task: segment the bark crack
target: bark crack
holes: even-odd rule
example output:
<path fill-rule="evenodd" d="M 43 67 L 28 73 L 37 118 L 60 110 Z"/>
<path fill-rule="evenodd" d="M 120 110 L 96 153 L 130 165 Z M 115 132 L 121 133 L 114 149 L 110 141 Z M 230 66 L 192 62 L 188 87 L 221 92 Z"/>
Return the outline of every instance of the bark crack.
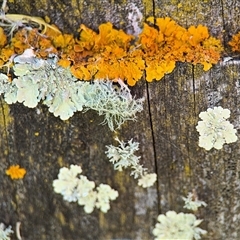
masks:
<path fill-rule="evenodd" d="M 151 132 L 153 145 L 153 153 L 154 157 L 155 171 L 158 176 L 158 166 L 156 150 L 156 144 L 154 132 L 153 125 L 152 114 L 150 104 L 151 104 L 150 99 L 150 92 L 148 82 L 146 82 L 146 87 L 147 93 L 146 91 L 147 97 L 147 101 L 148 113 L 150 125 Z M 161 201 L 161 197 L 159 189 L 159 180 L 157 175 L 156 187 L 157 185 L 157 199 L 158 203 L 157 204 L 158 210 L 158 214 L 162 213 L 161 212 L 161 207 L 160 203 Z"/>
<path fill-rule="evenodd" d="M 220 0 L 221 10 L 222 21 L 223 31 L 223 44 L 225 49 L 227 46 L 226 33 L 225 35 L 226 31 L 225 25 L 226 27 L 225 23 L 224 10 L 224 5 L 223 0 Z"/>
<path fill-rule="evenodd" d="M 196 91 L 195 86 L 195 78 L 194 69 L 194 65 L 192 65 L 192 80 L 193 94 L 193 101 L 194 113 L 195 117 L 194 115 L 195 119 L 197 114 L 196 113 L 196 94 L 195 89 Z"/>
<path fill-rule="evenodd" d="M 152 9 L 154 20 L 154 25 L 156 25 L 156 21 L 155 10 L 155 0 L 152 0 L 153 11 Z"/>

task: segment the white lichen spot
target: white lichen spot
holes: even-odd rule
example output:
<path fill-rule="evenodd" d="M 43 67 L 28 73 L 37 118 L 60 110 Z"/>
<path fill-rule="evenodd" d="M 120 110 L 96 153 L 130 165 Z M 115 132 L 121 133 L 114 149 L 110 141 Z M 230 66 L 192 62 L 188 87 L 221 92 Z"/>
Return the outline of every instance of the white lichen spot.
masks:
<path fill-rule="evenodd" d="M 149 174 L 144 174 L 138 181 L 138 185 L 143 187 L 144 188 L 150 187 L 151 186 L 156 182 L 157 178 L 157 174 L 156 173 L 153 173 Z"/>
<path fill-rule="evenodd" d="M 105 184 L 100 184 L 98 188 L 97 186 L 97 196 L 96 207 L 99 208 L 102 212 L 106 213 L 110 208 L 110 200 L 115 200 L 118 196 L 118 192 L 110 187 L 109 185 Z"/>
<path fill-rule="evenodd" d="M 65 167 L 61 168 L 58 175 L 58 179 L 54 180 L 53 183 L 54 191 L 63 195 L 64 200 L 71 202 L 76 202 L 78 199 L 78 194 L 77 189 L 79 182 L 79 178 L 77 177 L 82 171 L 81 167 L 76 165 L 71 165 L 69 169 Z"/>

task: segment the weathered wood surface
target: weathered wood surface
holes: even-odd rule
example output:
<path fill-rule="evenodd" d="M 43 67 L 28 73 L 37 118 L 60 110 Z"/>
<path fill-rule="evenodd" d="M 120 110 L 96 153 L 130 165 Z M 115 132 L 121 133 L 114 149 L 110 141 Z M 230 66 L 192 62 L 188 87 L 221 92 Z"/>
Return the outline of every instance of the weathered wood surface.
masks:
<path fill-rule="evenodd" d="M 77 113 L 68 121 L 64 122 L 52 115 L 45 107 L 40 105 L 35 109 L 28 109 L 19 104 L 8 106 L 1 100 L 0 135 L 0 183 L 1 187 L 0 198 L 0 221 L 14 226 L 18 220 L 22 223 L 21 233 L 24 240 L 33 239 L 39 240 L 112 239 L 154 239 L 151 233 L 159 213 L 164 213 L 169 210 L 182 211 L 183 202 L 181 198 L 195 187 L 200 199 L 208 203 L 207 207 L 199 212 L 198 217 L 205 220 L 200 226 L 209 232 L 205 238 L 210 240 L 231 239 L 240 239 L 240 208 L 239 204 L 240 194 L 240 155 L 239 142 L 226 146 L 221 150 L 212 150 L 208 152 L 198 147 L 198 134 L 195 127 L 199 119 L 198 114 L 209 107 L 220 106 L 231 109 L 231 121 L 239 132 L 240 126 L 240 104 L 238 99 L 240 88 L 240 65 L 230 63 L 226 65 L 218 64 L 207 72 L 203 72 L 199 66 L 194 67 L 189 64 L 178 64 L 174 72 L 159 82 L 147 83 L 143 80 L 133 87 L 131 91 L 139 97 L 146 96 L 144 111 L 138 115 L 138 122 L 127 122 L 118 133 L 112 133 L 106 126 L 98 125 L 102 120 L 95 112 Z M 142 13 L 143 20 L 148 16 L 154 15 L 158 17 L 169 16 L 185 27 L 198 24 L 207 25 L 214 36 L 222 39 L 225 43 L 239 30 L 240 20 L 240 5 L 238 0 L 207 0 L 203 1 L 193 0 L 176 1 L 165 0 L 159 1 L 137 0 L 133 1 L 87 0 L 58 1 L 54 0 L 36 1 L 16 0 L 9 5 L 9 13 L 18 13 L 43 17 L 47 16 L 65 32 L 76 32 L 81 22 L 96 30 L 100 23 L 110 21 L 118 28 L 122 28 L 129 32 L 137 30 L 134 22 L 128 18 L 132 11 Z M 106 215 L 96 211 L 87 215 L 79 205 L 63 201 L 61 196 L 53 192 L 52 182 L 57 176 L 60 167 L 67 166 L 73 163 L 81 165 L 86 176 L 97 183 L 107 183 L 119 191 L 119 196 L 111 205 L 111 209 Z M 144 190 L 137 186 L 136 181 L 129 177 L 129 172 L 116 173 L 105 157 L 105 145 L 115 144 L 114 138 L 116 134 L 123 140 L 133 139 L 140 142 L 139 154 L 144 165 L 158 174 L 158 182 L 154 187 Z M 24 180 L 13 181 L 5 175 L 5 171 L 11 164 L 19 164 L 28 170 Z"/>

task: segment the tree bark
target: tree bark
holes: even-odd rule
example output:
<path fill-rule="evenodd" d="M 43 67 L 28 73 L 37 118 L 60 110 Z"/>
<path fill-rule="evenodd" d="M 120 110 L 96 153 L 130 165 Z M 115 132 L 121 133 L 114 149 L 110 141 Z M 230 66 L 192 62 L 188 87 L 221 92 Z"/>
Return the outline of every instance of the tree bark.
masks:
<path fill-rule="evenodd" d="M 0 200 L 0 222 L 14 226 L 17 221 L 21 221 L 21 232 L 23 240 L 38 239 L 45 240 L 106 239 L 153 239 L 152 230 L 157 221 L 158 214 L 173 210 L 177 212 L 184 211 L 182 197 L 195 188 L 200 199 L 205 201 L 209 205 L 198 212 L 198 217 L 204 220 L 201 227 L 209 232 L 203 239 L 215 240 L 226 239 L 240 239 L 240 208 L 239 204 L 240 192 L 240 159 L 239 142 L 227 145 L 221 150 L 206 151 L 198 146 L 198 135 L 196 128 L 199 113 L 209 107 L 220 106 L 231 110 L 230 122 L 240 131 L 240 103 L 238 99 L 240 88 L 240 68 L 238 62 L 218 63 L 209 72 L 204 72 L 200 66 L 183 63 L 178 63 L 174 71 L 158 82 L 147 83 L 144 79 L 131 88 L 132 93 L 138 97 L 145 97 L 144 110 L 138 114 L 136 122 L 128 121 L 118 132 L 111 132 L 106 125 L 99 125 L 104 120 L 94 112 L 77 113 L 67 121 L 62 121 L 49 113 L 46 107 L 39 105 L 33 109 L 28 109 L 20 104 L 8 105 L 2 99 L 0 110 L 0 149 L 0 181 L 1 185 Z M 38 1 L 16 0 L 8 4 L 10 13 L 15 13 L 43 17 L 47 16 L 65 33 L 76 33 L 81 23 L 94 30 L 98 29 L 99 24 L 109 21 L 116 27 L 134 34 L 148 16 L 162 17 L 169 16 L 184 27 L 200 24 L 207 26 L 211 34 L 223 41 L 226 49 L 225 55 L 229 54 L 227 43 L 238 30 L 240 19 L 240 3 L 236 0 L 190 1 L 146 0 L 116 1 L 78 0 L 64 1 L 50 0 Z M 97 210 L 87 215 L 78 204 L 65 202 L 61 196 L 53 191 L 52 182 L 57 176 L 59 168 L 76 163 L 82 166 L 84 175 L 98 184 L 106 183 L 119 192 L 119 197 L 111 203 L 111 208 L 108 213 L 104 214 Z M 106 158 L 106 145 L 117 144 L 114 139 L 116 135 L 126 141 L 132 138 L 140 143 L 139 155 L 142 163 L 151 172 L 156 172 L 158 176 L 157 184 L 147 190 L 137 186 L 137 181 L 130 177 L 128 171 L 116 172 Z M 19 164 L 26 169 L 27 173 L 23 180 L 13 181 L 5 174 L 5 170 L 12 164 Z M 135 13 L 135 20 L 129 16 L 131 12 Z"/>

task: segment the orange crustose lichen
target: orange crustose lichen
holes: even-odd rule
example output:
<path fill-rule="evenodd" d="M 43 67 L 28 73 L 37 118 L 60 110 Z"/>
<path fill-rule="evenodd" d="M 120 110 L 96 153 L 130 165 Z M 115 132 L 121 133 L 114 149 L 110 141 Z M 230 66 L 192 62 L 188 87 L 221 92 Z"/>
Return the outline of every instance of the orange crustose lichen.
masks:
<path fill-rule="evenodd" d="M 22 179 L 26 173 L 26 170 L 24 168 L 20 168 L 20 166 L 18 165 L 14 165 L 10 166 L 6 171 L 6 174 L 10 176 L 12 180 L 13 179 Z"/>
<path fill-rule="evenodd" d="M 194 64 L 202 64 L 205 71 L 210 69 L 212 65 L 218 62 L 222 48 L 220 41 L 210 36 L 207 28 L 201 25 L 196 27 L 191 26 L 187 29 L 180 26 L 173 20 L 169 18 L 156 18 L 150 17 L 144 25 L 141 33 L 137 37 L 127 34 L 123 31 L 114 29 L 112 24 L 108 22 L 100 25 L 98 33 L 88 28 L 82 24 L 79 29 L 79 37 L 75 38 L 69 34 L 64 34 L 59 31 L 55 31 L 51 28 L 46 29 L 45 35 L 39 33 L 37 29 L 21 29 L 16 32 L 8 44 L 7 39 L 2 29 L 0 27 L 0 67 L 6 64 L 10 57 L 14 54 L 21 54 L 26 48 L 33 48 L 37 57 L 46 58 L 51 53 L 57 54 L 59 58 L 58 64 L 65 68 L 69 68 L 74 76 L 81 80 L 87 80 L 105 78 L 115 81 L 120 78 L 126 81 L 131 86 L 135 85 L 138 80 L 140 80 L 145 72 L 147 81 L 159 80 L 163 78 L 165 74 L 171 73 L 174 70 L 176 62 L 188 62 Z"/>
<path fill-rule="evenodd" d="M 233 35 L 232 39 L 228 44 L 231 46 L 232 50 L 233 51 L 240 52 L 240 32 L 236 33 L 238 34 Z"/>

